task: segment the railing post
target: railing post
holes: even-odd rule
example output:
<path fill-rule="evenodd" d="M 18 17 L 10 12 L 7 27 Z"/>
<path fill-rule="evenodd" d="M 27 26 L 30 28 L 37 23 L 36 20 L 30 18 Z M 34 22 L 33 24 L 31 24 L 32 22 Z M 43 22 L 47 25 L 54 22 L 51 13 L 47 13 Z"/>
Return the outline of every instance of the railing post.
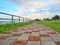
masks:
<path fill-rule="evenodd" d="M 12 26 L 14 25 L 13 22 L 14 24 L 13 18 L 13 14 L 12 17 Z"/>
<path fill-rule="evenodd" d="M 20 16 L 19 18 L 19 24 L 20 22 Z"/>
<path fill-rule="evenodd" d="M 26 18 L 24 18 L 25 23 L 26 22 Z"/>
<path fill-rule="evenodd" d="M 26 17 L 25 19 L 25 23 L 27 21 Z"/>
<path fill-rule="evenodd" d="M 24 21 L 24 16 L 23 18 L 23 23 Z"/>

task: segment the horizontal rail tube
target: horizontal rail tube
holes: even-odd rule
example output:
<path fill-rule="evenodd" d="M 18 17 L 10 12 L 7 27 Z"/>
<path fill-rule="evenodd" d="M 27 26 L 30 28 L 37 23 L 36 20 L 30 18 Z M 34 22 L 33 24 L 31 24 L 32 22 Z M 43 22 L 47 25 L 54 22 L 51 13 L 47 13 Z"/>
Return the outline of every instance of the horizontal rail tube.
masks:
<path fill-rule="evenodd" d="M 12 19 L 6 18 L 0 18 L 0 20 L 12 20 Z M 18 19 L 13 19 L 14 20 L 20 20 Z"/>
<path fill-rule="evenodd" d="M 6 13 L 0 12 L 0 14 L 10 15 L 10 16 L 21 17 L 19 16 L 18 16 Z"/>

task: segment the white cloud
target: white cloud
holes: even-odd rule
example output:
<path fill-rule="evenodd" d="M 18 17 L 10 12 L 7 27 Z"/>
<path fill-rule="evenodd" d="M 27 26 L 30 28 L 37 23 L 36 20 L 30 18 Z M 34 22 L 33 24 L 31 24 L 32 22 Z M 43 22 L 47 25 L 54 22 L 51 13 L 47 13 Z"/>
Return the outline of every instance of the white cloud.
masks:
<path fill-rule="evenodd" d="M 50 12 L 47 11 L 46 14 L 48 17 L 50 14 Z"/>
<path fill-rule="evenodd" d="M 45 5 L 49 6 L 53 5 L 57 5 L 60 4 L 60 0 L 47 0 L 49 1 L 45 2 Z"/>
<path fill-rule="evenodd" d="M 32 2 L 32 6 L 37 7 L 45 7 L 45 4 L 41 2 Z"/>
<path fill-rule="evenodd" d="M 30 6 L 39 7 L 40 6 L 41 7 L 45 7 L 51 5 L 53 5 L 60 4 L 60 0 L 45 0 L 45 2 L 42 2 L 37 0 L 37 2 L 33 2 L 32 0 L 8 0 L 16 3 L 22 7 Z"/>
<path fill-rule="evenodd" d="M 31 19 L 43 19 L 44 18 L 42 14 L 38 13 L 34 13 L 34 12 L 26 16 L 23 16 Z"/>
<path fill-rule="evenodd" d="M 45 2 L 41 2 L 37 1 L 38 2 L 32 2 L 32 0 L 10 0 L 18 4 L 19 6 L 19 10 L 18 8 L 16 12 L 14 12 L 12 13 L 20 16 L 22 16 L 23 13 L 24 15 L 24 11 L 27 11 L 23 8 L 27 7 L 30 12 L 31 13 L 26 15 L 28 16 L 23 16 L 28 18 L 37 19 L 35 18 L 41 19 L 45 17 L 50 17 L 48 18 L 52 17 L 50 12 L 48 11 L 51 9 L 45 7 L 47 7 L 53 5 L 55 5 L 60 4 L 60 0 L 46 0 Z M 41 9 L 47 12 L 40 13 L 38 13 L 40 12 L 36 13 L 37 11 L 38 10 L 34 9 L 39 7 L 43 8 Z M 33 7 L 33 9 L 30 9 L 29 6 L 32 7 Z"/>
<path fill-rule="evenodd" d="M 32 13 L 36 12 L 36 9 L 31 9 L 30 12 Z"/>
<path fill-rule="evenodd" d="M 13 12 L 12 14 L 17 15 L 21 16 L 18 14 L 22 14 L 22 12 L 20 12 L 16 11 L 18 12 Z"/>
<path fill-rule="evenodd" d="M 45 4 L 41 2 L 36 1 L 38 2 L 32 2 L 32 0 L 8 0 L 14 2 L 21 6 L 22 7 L 30 6 L 39 7 L 40 6 L 41 7 L 45 7 Z"/>
<path fill-rule="evenodd" d="M 60 0 L 52 0 L 51 4 L 55 4 L 54 5 L 60 4 Z"/>
<path fill-rule="evenodd" d="M 18 16 L 22 16 L 22 15 L 24 11 L 25 10 L 21 9 L 17 8 L 17 11 L 10 13 Z"/>
<path fill-rule="evenodd" d="M 31 1 L 32 0 L 8 0 L 14 2 L 18 4 L 24 4 Z"/>

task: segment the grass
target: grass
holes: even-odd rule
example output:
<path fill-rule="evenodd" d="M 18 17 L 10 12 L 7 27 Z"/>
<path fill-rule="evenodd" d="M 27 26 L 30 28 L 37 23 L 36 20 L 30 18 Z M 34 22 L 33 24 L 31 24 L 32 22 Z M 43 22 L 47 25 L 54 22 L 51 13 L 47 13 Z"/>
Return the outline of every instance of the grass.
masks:
<path fill-rule="evenodd" d="M 16 23 L 12 25 L 13 24 L 8 24 L 0 25 L 0 33 L 5 32 L 9 32 L 14 28 L 20 26 L 24 26 L 30 24 L 32 22 L 24 22 L 20 23 Z"/>
<path fill-rule="evenodd" d="M 42 24 L 43 24 L 50 27 L 56 31 L 60 33 L 60 22 L 58 21 L 52 22 L 54 21 L 43 21 Z"/>

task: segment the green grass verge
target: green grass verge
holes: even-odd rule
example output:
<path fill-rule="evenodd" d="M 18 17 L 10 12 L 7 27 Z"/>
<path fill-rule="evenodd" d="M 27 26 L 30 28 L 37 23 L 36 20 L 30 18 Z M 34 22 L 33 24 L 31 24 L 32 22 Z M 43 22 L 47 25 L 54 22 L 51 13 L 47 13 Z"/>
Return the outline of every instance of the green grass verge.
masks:
<path fill-rule="evenodd" d="M 43 24 L 50 27 L 55 30 L 55 31 L 60 32 L 60 22 L 58 21 L 52 22 L 54 21 L 42 21 L 42 25 Z"/>
<path fill-rule="evenodd" d="M 33 23 L 31 22 L 24 22 L 20 23 L 16 23 L 12 25 L 13 24 L 8 24 L 0 25 L 0 33 L 5 32 L 9 32 L 14 28 L 19 26 L 23 26 Z"/>

